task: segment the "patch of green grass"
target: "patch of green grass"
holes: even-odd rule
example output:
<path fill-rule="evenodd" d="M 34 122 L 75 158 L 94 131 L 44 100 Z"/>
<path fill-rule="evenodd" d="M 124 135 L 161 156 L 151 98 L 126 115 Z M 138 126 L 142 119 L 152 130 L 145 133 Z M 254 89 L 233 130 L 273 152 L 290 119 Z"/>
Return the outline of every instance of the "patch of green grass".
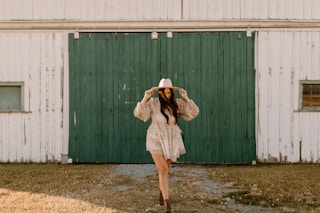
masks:
<path fill-rule="evenodd" d="M 227 197 L 233 200 L 234 201 L 247 205 L 254 205 L 268 207 L 276 207 L 277 205 L 274 201 L 266 196 L 262 195 L 251 195 L 249 191 L 235 191 L 237 192 L 232 192 L 228 193 L 225 197 Z"/>
<path fill-rule="evenodd" d="M 228 185 L 228 183 L 232 183 L 232 187 L 238 188 L 238 191 L 229 193 L 226 196 L 240 203 L 248 205 L 255 205 L 272 207 L 276 206 L 293 208 L 303 210 L 320 209 L 320 164 L 260 164 L 256 166 L 226 166 L 214 167 L 211 171 L 210 177 L 214 180 L 218 180 Z"/>

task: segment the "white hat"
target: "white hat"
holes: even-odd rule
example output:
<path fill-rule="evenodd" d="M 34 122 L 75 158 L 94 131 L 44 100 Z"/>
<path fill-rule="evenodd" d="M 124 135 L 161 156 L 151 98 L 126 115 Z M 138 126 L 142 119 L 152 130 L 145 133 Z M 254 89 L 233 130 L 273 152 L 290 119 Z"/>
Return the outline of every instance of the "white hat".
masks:
<path fill-rule="evenodd" d="M 153 87 L 152 90 L 156 91 L 163 88 L 170 88 L 174 90 L 178 90 L 181 88 L 177 87 L 173 87 L 172 84 L 171 80 L 167 78 L 167 79 L 164 78 L 160 80 L 159 85 L 158 87 Z"/>

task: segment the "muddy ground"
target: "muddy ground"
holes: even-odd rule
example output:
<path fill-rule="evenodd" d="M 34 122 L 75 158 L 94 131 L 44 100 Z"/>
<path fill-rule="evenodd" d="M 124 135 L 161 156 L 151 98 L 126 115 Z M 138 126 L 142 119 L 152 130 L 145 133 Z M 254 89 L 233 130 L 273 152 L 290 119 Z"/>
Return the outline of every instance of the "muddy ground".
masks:
<path fill-rule="evenodd" d="M 231 197 L 225 197 L 231 192 L 236 192 L 238 189 L 233 189 L 222 183 L 215 182 L 207 177 L 207 168 L 203 167 L 188 165 L 189 166 L 181 165 L 173 165 L 170 171 L 170 182 L 172 206 L 174 212 L 245 212 L 249 213 L 266 212 L 266 213 L 279 212 L 276 208 L 268 207 L 263 207 L 251 205 L 244 205 L 236 203 Z M 135 179 L 136 182 L 143 182 L 148 181 L 148 177 L 152 176 L 156 173 L 156 169 L 154 165 L 151 164 L 147 165 L 120 165 L 115 169 L 118 173 L 127 175 Z M 150 205 L 145 210 L 145 212 L 163 212 L 163 208 L 158 205 L 153 205 L 153 202 L 157 197 L 152 195 Z M 125 190 L 130 189 L 130 186 L 117 186 Z M 180 188 L 180 184 L 182 185 L 182 189 Z M 188 190 L 188 188 L 192 188 L 192 190 Z"/>

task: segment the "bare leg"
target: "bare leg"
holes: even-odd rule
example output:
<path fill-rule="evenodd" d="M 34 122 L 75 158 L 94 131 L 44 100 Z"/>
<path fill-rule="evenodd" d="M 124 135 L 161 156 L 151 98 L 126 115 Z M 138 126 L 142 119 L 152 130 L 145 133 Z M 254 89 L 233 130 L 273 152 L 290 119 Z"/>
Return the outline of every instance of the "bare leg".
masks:
<path fill-rule="evenodd" d="M 159 187 L 162 193 L 163 197 L 164 200 L 169 199 L 169 168 L 171 164 L 171 160 L 166 160 L 163 155 L 155 154 L 151 154 L 154 161 L 156 165 L 158 171 L 159 177 Z"/>

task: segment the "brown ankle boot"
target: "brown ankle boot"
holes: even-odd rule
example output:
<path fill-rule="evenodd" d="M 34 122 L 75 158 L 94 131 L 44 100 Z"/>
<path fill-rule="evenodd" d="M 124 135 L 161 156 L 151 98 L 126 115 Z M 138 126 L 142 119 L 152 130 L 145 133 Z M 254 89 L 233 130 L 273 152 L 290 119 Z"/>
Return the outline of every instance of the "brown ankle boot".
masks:
<path fill-rule="evenodd" d="M 164 205 L 165 213 L 171 213 L 171 208 L 170 203 L 168 199 L 165 199 L 164 201 Z"/>
<path fill-rule="evenodd" d="M 161 190 L 159 190 L 158 201 L 158 202 L 160 205 L 164 205 L 164 201 L 163 196 Z"/>

